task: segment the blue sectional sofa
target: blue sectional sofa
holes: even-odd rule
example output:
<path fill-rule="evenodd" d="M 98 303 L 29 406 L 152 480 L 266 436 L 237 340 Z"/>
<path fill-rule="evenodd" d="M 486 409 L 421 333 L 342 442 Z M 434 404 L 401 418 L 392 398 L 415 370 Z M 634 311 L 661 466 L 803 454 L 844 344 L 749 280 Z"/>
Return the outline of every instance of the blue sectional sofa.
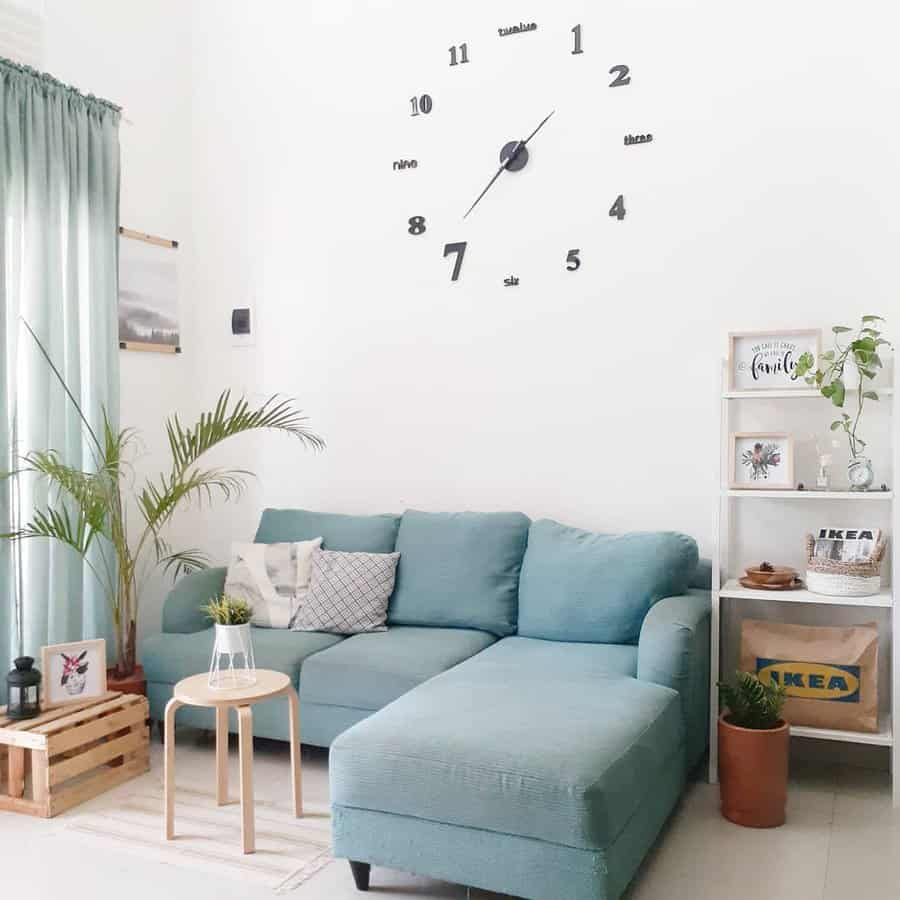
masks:
<path fill-rule="evenodd" d="M 257 665 L 287 672 L 299 685 L 303 743 L 329 747 L 335 855 L 349 859 L 358 888 L 367 889 L 372 863 L 536 900 L 603 900 L 620 897 L 680 796 L 688 770 L 699 762 L 706 748 L 709 650 L 709 565 L 699 562 L 694 540 L 674 533 L 600 535 L 515 513 L 430 513 L 408 511 L 401 516 L 349 516 L 293 510 L 266 510 L 257 533 L 257 542 L 306 540 L 321 536 L 327 549 L 401 553 L 386 632 L 350 636 L 253 629 Z M 161 719 L 176 680 L 207 668 L 213 638 L 198 606 L 223 588 L 225 569 L 211 569 L 180 581 L 165 604 L 162 634 L 148 638 L 141 648 L 153 718 Z M 286 740 L 287 725 L 281 704 L 255 708 L 254 734 Z M 211 729 L 209 711 L 185 707 L 184 720 Z"/>

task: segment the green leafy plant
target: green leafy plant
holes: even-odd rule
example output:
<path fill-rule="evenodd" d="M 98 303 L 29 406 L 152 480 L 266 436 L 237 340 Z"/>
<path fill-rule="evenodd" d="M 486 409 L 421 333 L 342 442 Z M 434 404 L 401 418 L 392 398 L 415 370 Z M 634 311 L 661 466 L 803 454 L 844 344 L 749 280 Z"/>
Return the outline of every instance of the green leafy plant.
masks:
<path fill-rule="evenodd" d="M 821 368 L 817 368 L 813 353 L 803 353 L 797 362 L 796 371 L 797 377 L 804 377 L 807 384 L 814 386 L 837 408 L 843 409 L 847 395 L 845 380 L 845 371 L 848 365 L 855 366 L 858 373 L 857 404 L 856 414 L 852 416 L 845 412 L 830 425 L 832 431 L 842 430 L 847 434 L 852 459 L 861 455 L 867 443 L 857 434 L 866 399 L 877 402 L 879 398 L 877 392 L 866 387 L 866 382 L 874 379 L 883 365 L 879 349 L 892 346 L 883 336 L 880 323 L 885 321 L 881 316 L 864 315 L 853 337 L 847 342 L 845 336 L 854 334 L 854 329 L 844 326 L 833 326 L 835 347 L 820 356 Z"/>
<path fill-rule="evenodd" d="M 218 625 L 243 625 L 249 623 L 252 617 L 253 609 L 245 599 L 225 594 L 218 598 L 214 598 L 201 608 L 208 618 Z"/>
<path fill-rule="evenodd" d="M 734 684 L 722 681 L 718 683 L 721 698 L 728 710 L 727 721 L 734 726 L 752 729 L 771 729 L 777 726 L 786 697 L 786 690 L 784 686 L 773 683 L 765 684 L 753 673 L 737 671 Z"/>
<path fill-rule="evenodd" d="M 202 413 L 196 423 L 184 425 L 176 415 L 165 422 L 172 465 L 167 471 L 138 483 L 131 462 L 139 438 L 135 429 L 114 430 L 104 409 L 101 434 L 95 432 L 44 346 L 30 327 L 24 323 L 78 414 L 91 447 L 93 467 L 89 472 L 66 464 L 55 450 L 30 451 L 20 458 L 17 469 L 0 477 L 34 476 L 50 483 L 51 490 L 47 506 L 34 510 L 28 523 L 0 537 L 15 541 L 38 538 L 56 539 L 78 553 L 103 587 L 111 608 L 115 631 L 118 677 L 129 677 L 135 668 L 137 610 L 141 587 L 151 572 L 160 567 L 176 577 L 207 566 L 206 556 L 197 549 L 172 550 L 165 532 L 177 510 L 193 502 L 203 505 L 218 497 L 227 500 L 240 496 L 253 473 L 243 469 L 202 466 L 203 456 L 231 436 L 269 428 L 297 438 L 308 449 L 323 450 L 326 442 L 306 427 L 306 418 L 292 400 L 273 397 L 253 408 L 243 396 L 232 401 L 230 390 L 222 393 L 213 409 Z M 137 511 L 137 526 L 128 519 L 129 509 Z"/>

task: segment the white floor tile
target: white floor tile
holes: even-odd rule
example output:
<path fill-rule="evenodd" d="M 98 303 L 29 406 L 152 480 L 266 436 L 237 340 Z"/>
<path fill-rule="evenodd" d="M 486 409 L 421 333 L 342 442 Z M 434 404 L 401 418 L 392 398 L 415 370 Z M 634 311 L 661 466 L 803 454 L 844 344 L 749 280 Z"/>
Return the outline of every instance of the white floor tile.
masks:
<path fill-rule="evenodd" d="M 821 900 L 825 877 L 834 795 L 804 788 L 790 792 L 787 824 L 778 829 L 747 829 L 728 822 L 720 815 L 718 786 L 695 784 L 690 788 L 674 818 L 670 822 L 632 887 L 630 897 L 634 900 L 709 900 L 721 898 L 765 898 L 769 900 Z"/>
<path fill-rule="evenodd" d="M 835 817 L 828 863 L 826 889 L 823 900 L 846 900 L 850 898 L 864 898 L 868 900 L 896 900 L 900 895 L 900 810 L 891 809 L 889 794 L 883 791 L 879 794 L 838 794 L 836 798 Z"/>

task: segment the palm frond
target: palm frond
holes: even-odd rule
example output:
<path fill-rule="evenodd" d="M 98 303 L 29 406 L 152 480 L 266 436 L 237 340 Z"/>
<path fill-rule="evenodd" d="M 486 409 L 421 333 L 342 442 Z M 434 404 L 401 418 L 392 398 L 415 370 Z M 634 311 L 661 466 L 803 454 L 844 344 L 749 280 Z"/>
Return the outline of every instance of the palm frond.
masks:
<path fill-rule="evenodd" d="M 77 506 L 81 514 L 93 530 L 100 533 L 108 534 L 107 517 L 109 491 L 114 486 L 104 472 L 88 473 L 62 462 L 56 450 L 32 451 L 22 457 L 21 465 L 15 474 L 30 473 L 46 478 L 58 491 L 57 499 L 61 503 L 64 495 L 68 496 Z"/>
<path fill-rule="evenodd" d="M 183 502 L 195 499 L 201 504 L 212 502 L 215 493 L 227 500 L 241 495 L 246 487 L 246 478 L 253 476 L 249 471 L 234 469 L 194 469 L 184 474 L 175 473 L 168 476 L 159 476 L 158 481 L 148 480 L 137 498 L 139 507 L 148 526 L 156 533 L 169 520 L 178 506 Z"/>
<path fill-rule="evenodd" d="M 273 429 L 282 431 L 298 439 L 306 446 L 314 450 L 324 450 L 325 441 L 303 424 L 308 420 L 290 399 L 281 399 L 275 394 L 260 406 L 252 408 L 243 396 L 231 404 L 231 392 L 226 390 L 219 397 L 212 413 L 203 413 L 193 426 L 183 426 L 177 415 L 168 420 L 166 427 L 175 469 L 183 471 L 190 467 L 204 453 L 222 441 L 238 434 L 257 429 Z"/>
<path fill-rule="evenodd" d="M 8 536 L 15 540 L 21 540 L 33 538 L 52 538 L 67 545 L 83 556 L 86 555 L 97 532 L 89 524 L 83 515 L 78 515 L 73 518 L 65 507 L 38 509 L 33 514 L 33 518 L 18 530 Z"/>
<path fill-rule="evenodd" d="M 192 548 L 159 556 L 157 561 L 163 566 L 163 570 L 167 575 L 171 570 L 175 578 L 182 574 L 187 575 L 199 570 L 207 568 L 210 558 L 202 551 L 196 548 Z"/>

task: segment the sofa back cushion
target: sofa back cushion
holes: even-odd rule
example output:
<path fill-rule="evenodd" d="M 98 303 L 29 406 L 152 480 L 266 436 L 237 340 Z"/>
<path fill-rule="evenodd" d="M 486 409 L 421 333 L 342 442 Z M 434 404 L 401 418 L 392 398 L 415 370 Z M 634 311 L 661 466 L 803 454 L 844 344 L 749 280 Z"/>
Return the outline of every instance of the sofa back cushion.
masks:
<path fill-rule="evenodd" d="M 644 617 L 653 604 L 664 597 L 682 594 L 688 587 L 698 563 L 698 549 L 692 537 L 672 532 L 654 532 L 605 535 L 566 526 L 550 520 L 538 520 L 531 525 L 519 588 L 518 633 L 523 636 L 552 640 L 628 644 L 637 642 Z"/>
<path fill-rule="evenodd" d="M 518 582 L 530 521 L 524 514 L 516 512 L 488 512 L 433 513 L 409 510 L 402 515 L 396 547 L 400 554 L 395 591 L 389 607 L 388 624 L 475 628 L 501 636 L 513 634 L 516 628 Z"/>
<path fill-rule="evenodd" d="M 370 515 L 353 515 L 317 512 L 299 509 L 270 509 L 264 510 L 255 538 L 256 543 L 268 543 L 309 541 L 321 536 L 323 549 L 350 552 L 389 553 L 394 551 L 400 517 L 392 514 Z"/>

